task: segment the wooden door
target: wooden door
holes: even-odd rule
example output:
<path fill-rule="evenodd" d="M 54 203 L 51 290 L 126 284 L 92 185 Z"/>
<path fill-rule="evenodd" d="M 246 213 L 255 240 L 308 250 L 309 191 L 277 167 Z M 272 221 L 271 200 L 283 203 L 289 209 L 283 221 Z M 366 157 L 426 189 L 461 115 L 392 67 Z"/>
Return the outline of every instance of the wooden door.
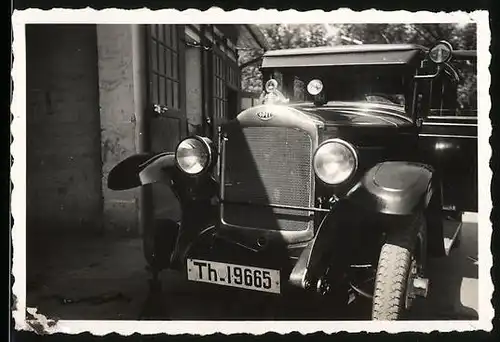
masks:
<path fill-rule="evenodd" d="M 151 113 L 150 127 L 151 145 L 152 152 L 159 152 L 174 151 L 176 146 L 180 139 L 187 135 L 187 124 L 185 104 L 185 79 L 184 56 L 184 45 L 181 39 L 184 33 L 183 25 L 150 25 L 148 30 L 149 74 L 149 97 Z"/>
<path fill-rule="evenodd" d="M 185 84 L 184 25 L 149 25 L 147 30 L 148 66 L 148 84 L 150 124 L 150 146 L 152 152 L 174 152 L 177 145 L 182 138 L 186 137 L 188 133 L 186 111 Z M 178 203 L 169 189 L 162 185 L 153 185 L 153 199 L 156 217 L 177 219 L 180 213 Z"/>

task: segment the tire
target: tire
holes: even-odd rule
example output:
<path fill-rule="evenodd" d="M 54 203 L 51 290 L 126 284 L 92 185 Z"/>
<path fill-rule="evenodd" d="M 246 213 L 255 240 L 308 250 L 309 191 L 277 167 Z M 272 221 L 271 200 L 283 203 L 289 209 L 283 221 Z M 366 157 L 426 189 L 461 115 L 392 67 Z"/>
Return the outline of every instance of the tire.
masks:
<path fill-rule="evenodd" d="M 391 244 L 384 244 L 381 251 L 376 276 L 372 308 L 372 320 L 397 320 L 403 317 L 406 310 L 406 302 L 408 283 L 408 278 L 412 264 L 413 257 L 411 251 L 406 248 Z"/>
<path fill-rule="evenodd" d="M 408 295 L 409 286 L 411 280 L 409 276 L 417 272 L 417 259 L 415 255 L 415 248 L 417 244 L 417 234 L 424 222 L 422 215 L 417 215 L 415 220 L 405 230 L 404 228 L 395 235 L 389 237 L 381 249 L 377 269 L 373 296 L 372 311 L 372 320 L 397 320 L 403 318 L 411 305 L 412 299 Z"/>

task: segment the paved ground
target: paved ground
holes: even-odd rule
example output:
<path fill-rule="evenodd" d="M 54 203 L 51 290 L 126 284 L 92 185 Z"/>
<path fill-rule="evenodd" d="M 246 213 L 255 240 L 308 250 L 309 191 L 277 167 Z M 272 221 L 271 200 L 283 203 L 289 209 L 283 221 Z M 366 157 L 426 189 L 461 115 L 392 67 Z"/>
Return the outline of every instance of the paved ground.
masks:
<path fill-rule="evenodd" d="M 162 276 L 164 288 L 161 296 L 148 297 L 147 275 L 142 255 L 140 239 L 94 239 L 84 238 L 70 240 L 44 251 L 41 240 L 38 250 L 33 250 L 29 259 L 27 293 L 28 306 L 37 307 L 39 312 L 53 318 L 66 319 L 85 319 L 102 320 L 151 318 L 170 319 L 295 319 L 313 319 L 317 318 L 332 319 L 353 318 L 355 314 L 362 318 L 368 318 L 369 306 L 362 302 L 351 308 L 351 312 L 340 315 L 332 310 L 320 312 L 317 303 L 299 297 L 292 303 L 281 303 L 273 296 L 256 296 L 246 291 L 231 297 L 226 289 L 186 282 L 180 275 L 166 271 Z M 462 243 L 459 249 L 454 250 L 449 258 L 433 259 L 429 261 L 429 272 L 432 285 L 427 305 L 417 305 L 412 319 L 477 319 L 478 304 L 477 235 L 477 224 L 466 223 L 462 231 Z"/>

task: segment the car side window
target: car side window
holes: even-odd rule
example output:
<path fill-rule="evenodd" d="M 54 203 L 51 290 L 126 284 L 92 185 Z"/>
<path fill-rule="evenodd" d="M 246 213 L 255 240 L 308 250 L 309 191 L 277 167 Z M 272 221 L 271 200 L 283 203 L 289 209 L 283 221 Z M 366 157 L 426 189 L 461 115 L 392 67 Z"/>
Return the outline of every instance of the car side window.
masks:
<path fill-rule="evenodd" d="M 456 116 L 458 104 L 457 99 L 457 84 L 447 73 L 443 72 L 431 82 L 431 96 L 429 112 L 430 116 Z"/>
<path fill-rule="evenodd" d="M 429 115 L 434 116 L 477 116 L 477 89 L 475 69 L 475 65 L 468 61 L 456 61 L 454 65 L 456 72 L 451 69 L 444 72 L 433 80 L 431 84 L 431 98 L 429 111 Z"/>
<path fill-rule="evenodd" d="M 478 106 L 477 99 L 477 61 L 473 60 L 463 60 L 457 61 L 454 64 L 459 74 L 460 78 L 457 89 L 457 100 L 458 102 L 457 115 L 462 116 L 477 116 L 477 110 Z"/>
<path fill-rule="evenodd" d="M 415 94 L 416 96 L 414 105 L 414 109 L 416 113 L 417 117 L 423 118 L 428 116 L 433 115 L 430 109 L 432 107 L 430 103 L 431 97 L 430 95 L 431 91 L 431 83 L 425 79 L 424 81 L 416 82 L 415 87 L 416 85 Z"/>

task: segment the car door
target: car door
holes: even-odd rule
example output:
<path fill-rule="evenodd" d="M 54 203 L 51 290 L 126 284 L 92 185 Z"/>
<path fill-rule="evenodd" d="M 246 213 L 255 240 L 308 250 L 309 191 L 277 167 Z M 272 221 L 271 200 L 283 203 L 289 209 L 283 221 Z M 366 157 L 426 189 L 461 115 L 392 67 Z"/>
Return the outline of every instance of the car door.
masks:
<path fill-rule="evenodd" d="M 449 211 L 457 213 L 466 212 L 478 212 L 478 200 L 477 117 L 477 102 L 475 96 L 475 74 L 475 67 L 468 64 L 469 67 L 465 75 L 458 72 L 454 75 L 452 67 L 451 69 L 432 81 L 431 90 L 430 109 L 420 118 L 419 145 L 425 160 L 435 167 L 440 176 L 443 209 Z M 463 82 L 468 82 L 464 86 Z"/>

